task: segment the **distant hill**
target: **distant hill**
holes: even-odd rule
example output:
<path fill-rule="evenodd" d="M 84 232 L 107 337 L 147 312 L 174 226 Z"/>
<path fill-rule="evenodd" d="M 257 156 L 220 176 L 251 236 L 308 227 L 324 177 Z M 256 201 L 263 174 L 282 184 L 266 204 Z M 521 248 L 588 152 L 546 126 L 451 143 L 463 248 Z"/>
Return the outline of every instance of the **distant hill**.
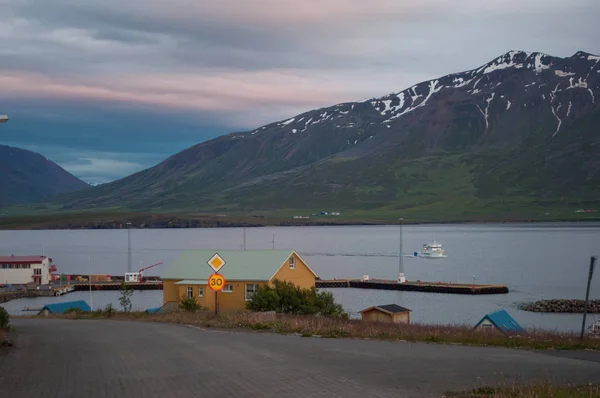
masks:
<path fill-rule="evenodd" d="M 58 194 L 71 192 L 90 186 L 69 173 L 56 164 L 39 154 L 30 151 L 12 147 L 0 145 L 0 205 L 10 205 L 45 201 Z"/>
<path fill-rule="evenodd" d="M 57 202 L 67 210 L 117 206 L 125 209 L 148 210 L 183 210 L 243 213 L 292 209 L 309 212 L 323 209 L 352 211 L 358 214 L 469 214 L 534 208 L 541 209 L 576 204 L 600 203 L 600 57 L 582 52 L 566 58 L 521 51 L 511 51 L 473 70 L 451 74 L 379 98 L 342 104 L 311 111 L 249 131 L 228 134 L 192 147 L 173 156 L 158 165 L 115 182 L 58 198 Z"/>

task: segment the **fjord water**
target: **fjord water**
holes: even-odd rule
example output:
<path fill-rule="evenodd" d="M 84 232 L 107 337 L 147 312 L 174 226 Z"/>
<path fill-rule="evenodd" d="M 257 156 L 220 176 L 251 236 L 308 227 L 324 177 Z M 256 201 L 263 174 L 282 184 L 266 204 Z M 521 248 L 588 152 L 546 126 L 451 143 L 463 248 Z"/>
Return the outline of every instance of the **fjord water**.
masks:
<path fill-rule="evenodd" d="M 421 249 L 422 245 L 434 239 L 443 244 L 448 257 L 443 259 L 404 258 L 405 272 L 409 280 L 468 282 L 506 284 L 511 292 L 505 295 L 473 296 L 353 289 L 331 289 L 337 300 L 356 317 L 358 311 L 372 305 L 396 303 L 412 310 L 412 322 L 437 323 L 475 323 L 487 312 L 505 308 L 524 326 L 564 330 L 579 330 L 582 318 L 580 314 L 545 314 L 520 311 L 517 306 L 524 301 L 555 298 L 584 298 L 590 256 L 600 254 L 600 223 L 555 223 L 539 224 L 408 225 L 403 227 L 403 253 L 410 254 Z M 371 277 L 395 279 L 398 273 L 399 226 L 340 226 L 336 227 L 292 227 L 250 228 L 246 230 L 247 250 L 271 249 L 274 233 L 276 249 L 295 249 L 323 279 Z M 61 273 L 94 273 L 123 274 L 127 268 L 127 230 L 62 230 L 58 231 L 0 231 L 0 255 L 44 254 L 52 257 Z M 241 250 L 243 231 L 239 228 L 214 229 L 131 229 L 133 270 L 162 261 L 165 265 L 149 271 L 146 275 L 161 275 L 164 270 L 184 249 Z M 26 306 L 39 306 L 47 302 L 89 299 L 87 291 L 60 297 L 16 300 L 4 305 L 12 313 L 17 314 Z M 135 308 L 143 309 L 161 305 L 162 291 L 135 292 L 133 302 Z M 93 292 L 94 308 L 110 303 L 117 305 L 117 294 L 113 292 Z M 591 299 L 600 296 L 600 275 L 596 275 L 591 287 Z M 198 259 L 197 267 L 207 267 L 204 259 Z M 587 318 L 591 324 L 597 317 L 593 315 Z"/>

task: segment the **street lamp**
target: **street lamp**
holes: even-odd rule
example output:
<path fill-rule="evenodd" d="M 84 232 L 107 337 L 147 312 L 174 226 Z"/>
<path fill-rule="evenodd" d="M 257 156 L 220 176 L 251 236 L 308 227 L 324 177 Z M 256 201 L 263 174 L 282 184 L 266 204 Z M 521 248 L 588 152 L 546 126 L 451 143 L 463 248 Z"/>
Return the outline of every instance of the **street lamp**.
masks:
<path fill-rule="evenodd" d="M 128 235 L 128 272 L 131 273 L 132 271 L 132 266 L 131 247 L 131 223 L 129 222 L 127 223 Z"/>
<path fill-rule="evenodd" d="M 400 283 L 404 283 L 406 282 L 406 278 L 404 273 L 403 258 L 403 238 L 402 233 L 403 221 L 403 217 L 398 220 L 400 221 L 399 236 L 399 272 L 397 282 Z"/>

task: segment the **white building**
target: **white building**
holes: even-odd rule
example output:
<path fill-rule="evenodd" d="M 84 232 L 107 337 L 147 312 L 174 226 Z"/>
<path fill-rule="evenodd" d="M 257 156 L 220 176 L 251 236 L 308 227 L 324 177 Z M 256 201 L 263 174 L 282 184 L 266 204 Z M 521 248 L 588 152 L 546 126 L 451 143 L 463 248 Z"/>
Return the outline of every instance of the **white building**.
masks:
<path fill-rule="evenodd" d="M 41 284 L 48 284 L 51 277 L 51 272 L 56 271 L 56 266 L 52 264 L 52 259 L 45 256 L 0 256 L 0 285 L 10 284 L 17 285 L 32 283 Z"/>

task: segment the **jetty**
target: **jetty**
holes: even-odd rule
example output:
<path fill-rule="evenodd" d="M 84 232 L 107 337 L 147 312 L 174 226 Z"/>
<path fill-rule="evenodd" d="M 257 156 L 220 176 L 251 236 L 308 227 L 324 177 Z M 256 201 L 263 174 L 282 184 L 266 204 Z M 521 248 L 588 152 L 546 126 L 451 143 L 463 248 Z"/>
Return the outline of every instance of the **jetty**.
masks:
<path fill-rule="evenodd" d="M 89 291 L 91 286 L 91 290 L 102 291 L 112 291 L 121 289 L 121 282 L 104 282 L 98 283 L 76 282 L 71 282 L 71 287 L 76 291 Z M 125 283 L 128 289 L 135 290 L 163 290 L 163 282 L 147 282 L 141 283 L 137 282 L 133 283 Z"/>
<path fill-rule="evenodd" d="M 474 284 L 443 282 L 409 281 L 401 283 L 395 280 L 375 279 L 364 280 L 362 279 L 336 279 L 332 280 L 317 280 L 315 284 L 316 288 L 352 288 L 367 289 L 388 290 L 407 291 L 431 293 L 474 295 L 506 294 L 510 292 L 507 286 L 495 284 Z"/>

